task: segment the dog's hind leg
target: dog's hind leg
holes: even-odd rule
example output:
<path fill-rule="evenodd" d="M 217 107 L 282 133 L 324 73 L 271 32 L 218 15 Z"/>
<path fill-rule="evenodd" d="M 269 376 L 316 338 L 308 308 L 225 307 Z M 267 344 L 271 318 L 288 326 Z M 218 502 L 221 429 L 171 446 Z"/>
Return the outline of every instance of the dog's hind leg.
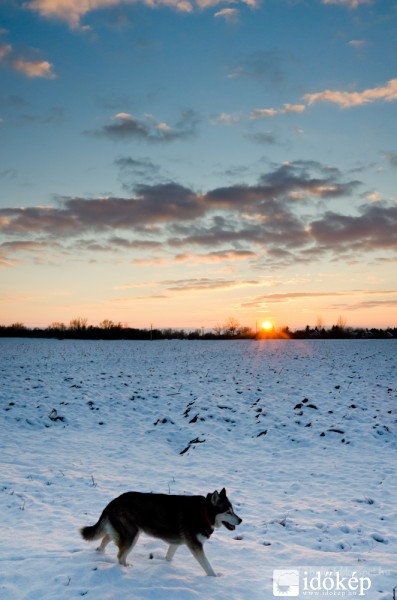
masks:
<path fill-rule="evenodd" d="M 212 568 L 204 552 L 202 545 L 195 545 L 197 544 L 192 545 L 188 544 L 190 550 L 194 557 L 204 570 L 207 576 L 216 576 L 216 574 Z"/>
<path fill-rule="evenodd" d="M 130 531 L 124 536 L 119 540 L 117 544 L 119 549 L 117 557 L 120 564 L 124 566 L 128 566 L 126 560 L 128 555 L 135 545 L 139 536 L 139 532 L 137 528 L 134 532 Z"/>
<path fill-rule="evenodd" d="M 106 533 L 104 536 L 100 545 L 97 549 L 98 552 L 104 552 L 106 547 L 110 542 L 111 541 L 111 537 Z"/>
<path fill-rule="evenodd" d="M 165 560 L 170 561 L 172 560 L 175 554 L 175 553 L 179 546 L 178 544 L 170 544 L 167 551 L 165 558 Z"/>

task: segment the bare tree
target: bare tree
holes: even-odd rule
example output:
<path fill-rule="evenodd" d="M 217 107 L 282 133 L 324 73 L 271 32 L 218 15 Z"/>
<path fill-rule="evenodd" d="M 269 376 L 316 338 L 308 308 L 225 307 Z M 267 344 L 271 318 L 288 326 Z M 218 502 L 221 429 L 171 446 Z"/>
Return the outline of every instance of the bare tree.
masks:
<path fill-rule="evenodd" d="M 341 315 L 339 315 L 337 322 L 337 327 L 342 330 L 346 328 L 347 322 L 345 318 Z"/>
<path fill-rule="evenodd" d="M 62 322 L 52 322 L 48 327 L 49 330 L 53 330 L 64 331 L 66 330 L 66 325 Z"/>
<path fill-rule="evenodd" d="M 224 327 L 220 324 L 218 322 L 213 329 L 215 334 L 220 337 L 222 335 Z"/>
<path fill-rule="evenodd" d="M 240 325 L 237 319 L 233 317 L 229 317 L 226 321 L 223 327 L 225 334 L 231 336 L 235 336 L 240 326 Z"/>
<path fill-rule="evenodd" d="M 78 317 L 76 318 L 71 320 L 69 326 L 71 330 L 78 331 L 86 330 L 88 320 L 85 318 Z"/>
<path fill-rule="evenodd" d="M 240 326 L 238 329 L 238 333 L 241 337 L 248 338 L 254 337 L 254 332 L 252 328 L 248 326 Z"/>
<path fill-rule="evenodd" d="M 104 319 L 99 325 L 100 328 L 108 330 L 118 328 L 122 328 L 121 323 L 116 324 L 116 323 L 109 319 Z"/>
<path fill-rule="evenodd" d="M 16 322 L 12 324 L 11 325 L 10 327 L 15 330 L 23 330 L 27 329 L 27 328 L 24 323 L 20 322 Z"/>

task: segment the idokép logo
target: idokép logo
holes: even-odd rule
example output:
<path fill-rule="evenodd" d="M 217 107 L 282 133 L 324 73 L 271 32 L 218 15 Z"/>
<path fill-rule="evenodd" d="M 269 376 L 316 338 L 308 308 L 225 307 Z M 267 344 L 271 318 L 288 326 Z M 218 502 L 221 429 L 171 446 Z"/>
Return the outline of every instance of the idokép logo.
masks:
<path fill-rule="evenodd" d="M 334 596 L 347 597 L 351 596 L 365 597 L 367 592 L 371 589 L 372 582 L 367 573 L 343 568 L 333 569 L 323 568 L 319 568 L 293 569 L 273 570 L 273 596 L 278 597 L 295 597 L 306 598 L 315 596 L 318 597 Z"/>

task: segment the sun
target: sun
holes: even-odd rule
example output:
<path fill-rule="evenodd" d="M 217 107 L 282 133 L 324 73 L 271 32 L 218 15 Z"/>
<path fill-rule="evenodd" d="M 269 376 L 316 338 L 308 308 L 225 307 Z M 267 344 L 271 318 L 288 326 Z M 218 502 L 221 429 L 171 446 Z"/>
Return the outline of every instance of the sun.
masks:
<path fill-rule="evenodd" d="M 265 331 L 269 331 L 273 329 L 274 327 L 272 322 L 270 321 L 264 321 L 262 324 L 262 329 Z"/>

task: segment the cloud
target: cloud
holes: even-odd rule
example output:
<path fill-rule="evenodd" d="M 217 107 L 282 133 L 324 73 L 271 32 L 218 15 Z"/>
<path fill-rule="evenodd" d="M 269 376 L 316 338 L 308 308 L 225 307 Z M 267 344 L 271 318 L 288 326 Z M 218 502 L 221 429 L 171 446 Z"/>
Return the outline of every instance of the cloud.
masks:
<path fill-rule="evenodd" d="M 202 195 L 176 182 L 134 185 L 134 197 L 126 198 L 111 197 L 91 199 L 79 198 L 60 198 L 58 207 L 46 206 L 0 209 L 0 229 L 4 233 L 15 234 L 19 232 L 30 233 L 43 233 L 69 236 L 88 231 L 104 231 L 131 228 L 135 230 L 169 223 L 175 224 L 177 234 L 185 221 L 196 221 L 196 229 L 188 228 L 201 235 L 202 227 L 197 220 L 218 211 L 222 213 L 213 217 L 213 225 L 218 235 L 221 231 L 232 239 L 241 232 L 237 227 L 241 224 L 241 214 L 249 215 L 248 220 L 244 221 L 243 231 L 259 232 L 267 229 L 284 234 L 283 226 L 294 224 L 301 232 L 302 227 L 290 206 L 309 197 L 330 198 L 350 196 L 359 185 L 357 181 L 340 181 L 340 173 L 313 161 L 297 161 L 284 164 L 259 178 L 257 185 L 234 185 L 213 189 Z M 211 228 L 206 227 L 207 234 L 212 235 Z M 129 165 L 130 159 L 120 159 Z"/>
<path fill-rule="evenodd" d="M 83 17 L 91 11 L 115 7 L 124 4 L 136 4 L 135 0 L 30 0 L 26 3 L 26 7 L 39 13 L 42 17 L 49 18 L 53 18 L 65 21 L 73 28 L 79 28 L 81 19 Z M 189 0 L 143 0 L 143 3 L 152 8 L 163 6 L 171 7 L 181 12 L 192 12 L 193 6 Z"/>
<path fill-rule="evenodd" d="M 56 78 L 53 68 L 53 66 L 50 62 L 43 60 L 29 60 L 21 56 L 17 56 L 12 45 L 6 43 L 0 42 L 0 63 L 29 78 L 43 78 L 52 79 Z"/>
<path fill-rule="evenodd" d="M 119 169 L 119 177 L 123 190 L 130 194 L 134 193 L 137 182 L 144 181 L 148 184 L 161 183 L 165 183 L 169 181 L 169 179 L 163 172 L 162 168 L 147 157 L 135 158 L 126 156 L 115 160 L 114 163 Z"/>
<path fill-rule="evenodd" d="M 336 291 L 314 292 L 293 292 L 266 294 L 257 297 L 241 305 L 244 308 L 260 308 L 267 304 L 276 303 L 288 303 L 297 300 L 308 300 L 322 298 L 345 297 L 376 295 L 383 296 L 383 295 L 396 294 L 397 290 L 367 290 L 362 290 Z M 379 301 L 369 301 L 375 304 L 379 304 Z M 387 301 L 386 302 L 394 304 L 396 301 Z M 338 305 L 340 309 L 342 305 Z"/>
<path fill-rule="evenodd" d="M 137 289 L 147 287 L 161 287 L 166 294 L 168 292 L 177 293 L 219 290 L 224 290 L 264 285 L 263 282 L 255 280 L 233 280 L 221 278 L 214 278 L 200 277 L 202 278 L 173 279 L 156 282 L 136 283 L 115 286 L 114 289 L 122 290 L 127 289 Z M 162 294 L 159 296 L 149 296 L 152 297 L 169 297 Z M 145 263 L 148 261 L 141 261 Z"/>
<path fill-rule="evenodd" d="M 214 251 L 204 254 L 185 253 L 176 255 L 174 260 L 177 262 L 185 262 L 208 263 L 208 264 L 219 263 L 230 261 L 253 259 L 258 256 L 255 252 L 244 250 L 231 250 Z"/>
<path fill-rule="evenodd" d="M 252 299 L 249 301 L 242 304 L 242 308 L 261 308 L 264 304 L 277 303 L 288 303 L 295 300 L 307 299 L 323 297 L 351 295 L 351 292 L 289 292 L 285 293 L 275 293 L 262 295 Z"/>
<path fill-rule="evenodd" d="M 397 307 L 397 298 L 390 300 L 370 300 L 366 301 L 356 302 L 352 304 L 343 303 L 335 304 L 330 307 L 334 310 L 348 311 L 352 312 L 357 310 L 380 309 Z M 392 293 L 397 294 L 397 291 L 386 292 L 380 290 L 379 295 L 387 293 Z"/>
<path fill-rule="evenodd" d="M 364 40 L 350 40 L 348 43 L 348 45 L 356 49 L 360 49 L 363 48 L 368 45 L 368 42 Z"/>
<path fill-rule="evenodd" d="M 217 125 L 217 124 L 229 126 L 230 125 L 237 125 L 241 123 L 241 116 L 237 113 L 226 113 L 222 112 L 215 118 L 210 120 L 211 125 Z"/>
<path fill-rule="evenodd" d="M 136 230 L 140 227 L 169 222 L 176 220 L 180 221 L 191 220 L 204 214 L 206 208 L 200 198 L 192 191 L 176 183 L 154 185 L 142 185 L 136 186 L 136 196 L 132 198 L 122 198 L 112 197 L 95 199 L 73 198 L 66 198 L 60 201 L 60 207 L 35 207 L 8 209 L 0 209 L 0 231 L 11 233 L 41 233 L 69 236 L 88 231 L 106 231 L 110 230 L 132 228 Z"/>
<path fill-rule="evenodd" d="M 26 76 L 30 78 L 41 78 L 54 79 L 56 76 L 53 70 L 53 65 L 47 61 L 31 61 L 21 58 L 16 58 L 10 62 L 12 68 L 16 71 L 21 73 Z"/>
<path fill-rule="evenodd" d="M 369 88 L 361 92 L 350 92 L 338 90 L 326 90 L 319 92 L 305 94 L 301 100 L 307 104 L 292 104 L 286 103 L 280 108 L 270 108 L 256 109 L 251 112 L 249 117 L 251 121 L 288 114 L 296 114 L 303 113 L 307 107 L 320 102 L 325 102 L 337 104 L 342 108 L 348 108 L 370 104 L 376 102 L 392 102 L 397 100 L 397 79 L 391 79 L 383 86 L 373 88 Z M 272 133 L 254 133 L 246 136 L 259 143 L 275 143 L 276 140 Z M 365 43 L 353 42 L 350 44 L 360 47 Z"/>
<path fill-rule="evenodd" d="M 250 140 L 258 144 L 263 145 L 268 145 L 277 144 L 278 142 L 277 138 L 273 133 L 269 132 L 252 132 L 254 133 L 249 133 L 245 134 L 245 137 Z"/>
<path fill-rule="evenodd" d="M 15 258 L 11 258 L 10 255 L 14 254 L 30 252 L 37 252 L 39 253 L 49 245 L 44 242 L 19 240 L 11 241 L 0 243 L 0 268 L 9 268 L 17 265 L 21 263 L 21 260 L 16 260 Z"/>
<path fill-rule="evenodd" d="M 357 8 L 362 5 L 366 4 L 370 4 L 374 1 L 372 0 L 322 0 L 322 3 L 328 5 L 338 5 L 345 6 L 348 8 L 353 9 Z"/>
<path fill-rule="evenodd" d="M 347 182 L 341 181 L 341 174 L 338 169 L 327 167 L 315 161 L 296 160 L 298 161 L 288 162 L 283 164 L 270 173 L 265 174 L 260 177 L 260 182 L 265 185 L 265 189 L 272 195 L 285 195 L 291 199 L 302 198 L 302 193 L 319 198 L 328 198 L 350 196 L 357 188 L 361 183 L 355 179 Z"/>
<path fill-rule="evenodd" d="M 397 250 L 397 205 L 388 206 L 380 202 L 363 205 L 359 215 L 344 215 L 331 212 L 326 212 L 321 219 L 315 220 L 310 225 L 310 233 L 318 244 L 330 247 L 336 246 L 338 252 L 342 252 L 345 247 L 361 251 L 378 249 L 389 250 Z"/>
<path fill-rule="evenodd" d="M 160 241 L 146 240 L 137 239 L 135 240 L 127 240 L 123 238 L 117 237 L 113 237 L 109 239 L 109 243 L 114 247 L 118 247 L 124 249 L 157 249 L 162 247 L 162 243 Z"/>
<path fill-rule="evenodd" d="M 384 86 L 367 89 L 361 92 L 349 92 L 334 90 L 325 90 L 325 91 L 311 94 L 307 94 L 302 98 L 310 105 L 319 102 L 327 102 L 334 103 L 343 108 L 350 108 L 355 106 L 359 106 L 379 101 L 390 102 L 397 100 L 397 79 L 392 79 Z"/>
<path fill-rule="evenodd" d="M 360 92 L 351 92 L 339 90 L 326 90 L 319 92 L 305 94 L 301 99 L 307 104 L 292 104 L 286 103 L 280 108 L 272 108 L 256 109 L 250 112 L 250 120 L 253 121 L 265 118 L 269 118 L 292 113 L 301 113 L 305 111 L 307 107 L 322 102 L 326 102 L 336 104 L 342 108 L 349 108 L 366 105 L 376 102 L 393 102 L 397 100 L 397 79 L 391 79 L 385 85 L 366 89 Z M 271 143 L 272 138 L 274 143 L 275 139 L 270 136 L 268 140 L 261 134 L 248 134 L 255 141 L 261 142 L 261 135 L 263 142 Z M 358 48 L 363 46 L 365 42 L 353 41 L 350 44 Z"/>
<path fill-rule="evenodd" d="M 120 170 L 120 178 L 122 182 L 123 189 L 130 191 L 134 189 L 130 180 L 138 179 L 139 180 L 152 181 L 160 178 L 161 167 L 146 157 L 141 158 L 125 157 L 120 157 L 113 162 Z"/>
<path fill-rule="evenodd" d="M 197 9 L 201 10 L 218 6 L 224 0 L 140 0 L 99 0 L 28 0 L 25 5 L 28 8 L 39 13 L 42 17 L 58 19 L 67 22 L 71 28 L 81 28 L 81 19 L 91 11 L 115 7 L 125 4 L 133 5 L 140 3 L 152 9 L 164 7 L 170 8 L 182 13 L 191 13 Z M 240 0 L 240 4 L 255 7 L 257 3 L 256 0 Z"/>
<path fill-rule="evenodd" d="M 154 143 L 172 142 L 178 140 L 182 140 L 189 139 L 195 136 L 199 119 L 197 115 L 193 110 L 190 109 L 183 112 L 173 127 L 163 122 L 159 122 L 151 115 L 145 115 L 140 120 L 128 113 L 118 113 L 112 118 L 112 122 L 104 126 L 100 130 L 88 131 L 84 133 L 100 137 L 106 137 L 115 141 L 127 141 L 131 139 L 139 139 Z"/>
<path fill-rule="evenodd" d="M 223 8 L 214 14 L 214 16 L 218 18 L 222 18 L 226 21 L 230 23 L 237 23 L 239 20 L 239 10 L 235 8 Z"/>
<path fill-rule="evenodd" d="M 41 242 L 19 240 L 17 241 L 11 241 L 0 244 L 0 249 L 4 250 L 21 251 L 31 250 L 33 249 L 42 248 L 45 244 Z"/>
<path fill-rule="evenodd" d="M 8 44 L 4 43 L 0 43 L 0 61 L 3 61 L 12 51 L 12 46 Z"/>
<path fill-rule="evenodd" d="M 20 108 L 28 106 L 29 104 L 25 99 L 17 95 L 9 94 L 2 94 L 4 95 L 0 95 L 0 108 L 10 107 L 15 108 Z"/>
<path fill-rule="evenodd" d="M 367 253 L 390 252 L 397 249 L 397 206 L 380 201 L 367 203 L 355 209 L 353 202 L 341 203 L 342 210 L 323 210 L 327 200 L 353 198 L 360 185 L 359 181 L 346 179 L 338 169 L 312 161 L 299 160 L 283 164 L 262 175 L 255 184 L 228 185 L 199 193 L 193 189 L 175 182 L 135 185 L 131 197 L 79 198 L 60 198 L 56 205 L 0 209 L 0 234 L 29 242 L 46 242 L 49 246 L 57 244 L 61 252 L 70 252 L 71 246 L 90 252 L 114 252 L 127 253 L 158 251 L 157 261 L 163 256 L 178 262 L 191 261 L 213 263 L 252 260 L 260 267 L 319 261 L 326 253 L 336 257 Z M 140 168 L 141 161 L 127 157 L 118 159 L 124 167 Z M 9 246 L 8 256 L 13 251 Z"/>
<path fill-rule="evenodd" d="M 212 248 L 227 245 L 257 245 L 263 247 L 267 244 L 277 243 L 277 232 L 269 222 L 266 228 L 263 224 L 253 223 L 248 223 L 241 219 L 236 220 L 231 217 L 217 217 L 208 223 L 188 226 L 181 224 L 176 224 L 172 226 L 167 243 L 170 247 L 178 248 L 196 246 L 208 248 Z M 292 242 L 292 232 L 288 232 L 291 234 L 291 244 Z"/>
<path fill-rule="evenodd" d="M 272 117 L 281 115 L 289 113 L 302 113 L 306 109 L 305 105 L 299 104 L 284 104 L 284 108 L 274 109 L 273 108 L 267 109 L 257 109 L 251 112 L 250 117 L 251 120 L 255 120 L 260 119 L 266 117 Z"/>
<path fill-rule="evenodd" d="M 99 242 L 96 240 L 89 240 L 83 239 L 75 243 L 74 247 L 84 251 L 93 252 L 117 252 L 131 250 L 133 251 L 138 250 L 150 250 L 157 249 L 162 247 L 162 243 L 158 241 L 147 240 L 139 239 L 131 240 L 119 237 L 120 236 L 114 236 Z"/>
<path fill-rule="evenodd" d="M 64 121 L 65 117 L 65 110 L 61 107 L 53 107 L 48 110 L 46 114 L 42 115 L 32 114 L 23 114 L 18 118 L 26 123 L 51 124 L 56 124 Z"/>
<path fill-rule="evenodd" d="M 105 126 L 98 134 L 106 136 L 114 139 L 121 138 L 139 137 L 146 138 L 154 135 L 150 131 L 150 127 L 148 123 L 143 121 L 140 121 L 129 114 L 125 113 L 117 113 L 112 119 L 113 123 Z"/>
<path fill-rule="evenodd" d="M 392 167 L 397 167 L 397 153 L 389 152 L 388 152 L 384 154 L 384 156 L 389 162 Z"/>
<path fill-rule="evenodd" d="M 184 292 L 226 289 L 261 285 L 261 282 L 255 280 L 241 281 L 220 279 L 202 278 L 191 278 L 193 279 L 171 280 L 162 281 L 161 285 L 165 286 L 166 291 L 173 292 Z"/>
<path fill-rule="evenodd" d="M 2 254 L 1 249 L 0 251 L 0 269 L 6 269 L 14 267 L 22 263 L 20 262 L 22 261 L 18 260 L 9 258 L 5 255 Z"/>
<path fill-rule="evenodd" d="M 152 282 L 136 283 L 131 283 L 112 286 L 112 289 L 117 290 L 139 289 L 144 288 L 149 288 L 154 286 L 157 285 L 156 282 L 150 281 Z"/>
<path fill-rule="evenodd" d="M 131 157 L 120 157 L 114 161 L 117 166 L 124 170 L 147 174 L 148 172 L 153 173 L 153 172 L 158 173 L 160 167 L 152 162 L 149 158 L 145 157 L 140 159 L 135 159 Z"/>
<path fill-rule="evenodd" d="M 177 248 L 192 245 L 210 248 L 226 244 L 251 244 L 266 251 L 266 256 L 272 259 L 290 263 L 299 259 L 309 261 L 318 259 L 321 253 L 328 252 L 338 255 L 348 252 L 384 250 L 394 248 L 397 228 L 396 208 L 380 203 L 364 205 L 358 215 L 352 216 L 327 211 L 320 218 L 311 219 L 300 217 L 293 206 L 311 198 L 340 198 L 352 196 L 359 185 L 358 181 L 341 181 L 337 170 L 324 167 L 312 161 L 297 161 L 298 164 L 287 164 L 261 177 L 257 186 L 230 186 L 209 191 L 204 198 L 204 202 L 222 213 L 213 218 L 211 222 L 190 224 L 174 223 L 170 229 L 175 234 L 168 239 L 168 244 Z M 319 175 L 313 177 L 309 171 L 317 167 Z"/>
<path fill-rule="evenodd" d="M 234 66 L 228 75 L 228 79 L 245 78 L 266 82 L 270 82 L 274 84 L 281 84 L 285 79 L 285 74 L 284 65 L 286 57 L 278 51 L 272 51 L 257 51 L 248 55 L 238 65 Z"/>
<path fill-rule="evenodd" d="M 224 0 L 196 0 L 196 3 L 198 7 L 202 9 L 211 8 L 215 7 L 221 4 L 225 3 Z M 240 4 L 245 5 L 254 8 L 259 4 L 258 0 L 241 0 Z M 233 1 L 229 3 L 235 4 L 238 3 Z"/>
<path fill-rule="evenodd" d="M 17 170 L 10 168 L 12 169 L 8 169 L 0 170 L 0 178 L 3 179 L 15 179 L 17 176 Z"/>
<path fill-rule="evenodd" d="M 381 199 L 380 193 L 375 191 L 370 193 L 365 196 L 365 199 L 371 202 L 379 202 Z"/>

